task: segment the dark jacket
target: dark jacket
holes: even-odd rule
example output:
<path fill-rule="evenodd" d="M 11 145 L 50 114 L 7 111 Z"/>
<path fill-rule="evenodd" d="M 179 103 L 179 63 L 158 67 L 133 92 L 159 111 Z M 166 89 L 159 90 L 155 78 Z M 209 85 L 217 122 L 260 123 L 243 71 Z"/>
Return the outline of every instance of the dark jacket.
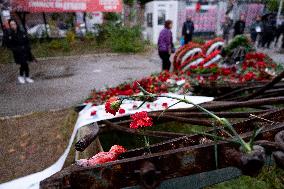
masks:
<path fill-rule="evenodd" d="M 28 35 L 24 32 L 19 29 L 16 32 L 12 30 L 8 30 L 5 37 L 6 38 L 5 41 L 6 45 L 13 53 L 14 59 L 17 64 L 20 64 L 25 63 L 28 61 L 32 61 L 33 59 L 33 57 L 31 53 L 30 43 L 29 42 Z"/>
<path fill-rule="evenodd" d="M 244 34 L 244 32 L 246 25 L 244 21 L 239 20 L 235 23 L 234 28 L 234 36 Z"/>
<path fill-rule="evenodd" d="M 257 33 L 256 28 L 259 27 L 260 27 L 262 33 L 263 31 L 263 22 L 261 21 L 256 21 L 251 25 L 250 30 L 250 32 L 253 33 Z"/>
<path fill-rule="evenodd" d="M 270 20 L 268 20 L 264 22 L 264 32 L 267 33 L 271 34 L 275 32 L 276 28 L 276 27 L 272 21 Z"/>
<path fill-rule="evenodd" d="M 184 22 L 182 30 L 182 35 L 184 36 L 189 35 L 193 35 L 193 34 L 195 28 L 194 27 L 194 23 L 191 21 L 188 21 Z"/>
<path fill-rule="evenodd" d="M 222 24 L 223 33 L 224 35 L 228 35 L 229 34 L 232 27 L 233 23 L 231 19 L 227 20 Z"/>

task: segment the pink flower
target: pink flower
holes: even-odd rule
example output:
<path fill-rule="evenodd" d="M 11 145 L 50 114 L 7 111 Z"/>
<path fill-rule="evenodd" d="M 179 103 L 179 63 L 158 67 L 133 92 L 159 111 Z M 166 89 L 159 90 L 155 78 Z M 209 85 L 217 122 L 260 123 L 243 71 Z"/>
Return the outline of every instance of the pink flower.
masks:
<path fill-rule="evenodd" d="M 150 108 L 150 104 L 147 104 L 146 106 L 149 110 Z"/>

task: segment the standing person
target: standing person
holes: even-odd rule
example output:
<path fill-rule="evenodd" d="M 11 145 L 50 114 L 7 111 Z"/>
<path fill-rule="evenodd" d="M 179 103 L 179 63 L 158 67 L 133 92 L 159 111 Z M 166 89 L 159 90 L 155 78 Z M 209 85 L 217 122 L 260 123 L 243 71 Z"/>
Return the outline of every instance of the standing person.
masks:
<path fill-rule="evenodd" d="M 240 35 L 244 34 L 245 28 L 246 26 L 245 19 L 244 15 L 241 15 L 239 20 L 235 23 L 234 28 L 234 37 L 238 35 Z"/>
<path fill-rule="evenodd" d="M 274 38 L 275 30 L 276 26 L 275 26 L 271 17 L 269 16 L 264 22 L 263 26 L 264 30 L 262 43 L 262 47 L 270 48 L 270 45 Z"/>
<path fill-rule="evenodd" d="M 171 20 L 167 20 L 166 22 L 165 20 L 165 26 L 163 30 L 160 33 L 158 41 L 158 47 L 159 55 L 162 60 L 162 70 L 166 70 L 169 71 L 171 66 L 170 57 L 171 54 L 173 49 L 173 41 L 171 29 L 172 29 L 172 22 Z"/>
<path fill-rule="evenodd" d="M 283 21 L 283 16 L 280 17 L 280 22 L 278 23 L 276 23 L 275 38 L 275 42 L 274 47 L 277 48 L 278 43 L 280 36 L 281 38 L 283 28 L 284 20 Z"/>
<path fill-rule="evenodd" d="M 29 68 L 28 61 L 32 61 L 33 59 L 31 52 L 31 50 L 28 37 L 26 33 L 22 31 L 21 30 L 18 26 L 15 20 L 11 19 L 8 21 L 9 27 L 9 29 L 6 35 L 6 44 L 8 48 L 12 51 L 15 62 L 20 65 L 20 73 L 18 79 L 18 80 L 20 84 L 28 83 L 32 83 L 35 81 L 30 78 L 29 73 Z"/>
<path fill-rule="evenodd" d="M 257 16 L 256 19 L 252 25 L 251 24 L 250 30 L 251 38 L 253 43 L 258 43 L 258 42 L 262 35 L 263 29 L 263 24 L 260 16 Z"/>
<path fill-rule="evenodd" d="M 182 30 L 182 36 L 183 34 L 185 44 L 188 44 L 192 39 L 193 34 L 195 27 L 194 29 L 194 24 L 191 17 L 189 16 L 188 16 L 186 21 L 184 22 Z"/>
<path fill-rule="evenodd" d="M 224 39 L 226 44 L 228 44 L 230 33 L 231 28 L 233 24 L 232 21 L 228 15 L 227 17 L 226 15 L 225 20 L 222 26 L 223 32 L 223 39 Z"/>

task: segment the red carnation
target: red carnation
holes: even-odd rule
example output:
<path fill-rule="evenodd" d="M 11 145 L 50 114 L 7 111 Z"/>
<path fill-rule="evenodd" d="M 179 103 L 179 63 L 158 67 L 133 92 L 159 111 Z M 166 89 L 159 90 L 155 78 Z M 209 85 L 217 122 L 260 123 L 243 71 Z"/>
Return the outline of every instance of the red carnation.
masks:
<path fill-rule="evenodd" d="M 266 68 L 266 63 L 261 61 L 262 62 L 258 62 L 257 65 L 257 67 L 261 69 Z"/>
<path fill-rule="evenodd" d="M 122 104 L 121 100 L 117 97 L 112 97 L 106 102 L 105 107 L 105 109 L 107 113 L 112 113 L 110 114 L 116 115 L 116 113 L 119 109 L 121 104 Z"/>
<path fill-rule="evenodd" d="M 125 114 L 125 109 L 119 109 L 119 114 Z"/>
<path fill-rule="evenodd" d="M 252 72 L 248 72 L 248 73 L 244 75 L 244 77 L 245 81 L 249 81 L 254 79 L 255 78 L 255 74 Z"/>
<path fill-rule="evenodd" d="M 138 112 L 133 115 L 131 115 L 132 120 L 133 120 L 130 124 L 130 128 L 134 129 L 138 129 L 139 127 L 143 128 L 144 127 L 149 127 L 153 125 L 152 118 L 148 117 L 148 115 L 146 111 L 141 111 L 143 112 Z"/>
<path fill-rule="evenodd" d="M 168 104 L 167 103 L 163 103 L 162 105 L 164 108 L 168 108 Z"/>
<path fill-rule="evenodd" d="M 97 113 L 97 111 L 95 110 L 91 112 L 91 116 L 95 116 Z"/>

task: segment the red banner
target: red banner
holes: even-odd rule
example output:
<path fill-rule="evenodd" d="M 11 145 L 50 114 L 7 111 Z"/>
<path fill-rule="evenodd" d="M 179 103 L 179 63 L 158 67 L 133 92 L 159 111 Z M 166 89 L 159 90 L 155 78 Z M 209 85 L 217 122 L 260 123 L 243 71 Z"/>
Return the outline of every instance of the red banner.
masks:
<path fill-rule="evenodd" d="M 12 0 L 12 8 L 15 10 L 33 12 L 98 12 L 96 11 L 103 12 L 121 12 L 122 10 L 122 0 Z"/>

